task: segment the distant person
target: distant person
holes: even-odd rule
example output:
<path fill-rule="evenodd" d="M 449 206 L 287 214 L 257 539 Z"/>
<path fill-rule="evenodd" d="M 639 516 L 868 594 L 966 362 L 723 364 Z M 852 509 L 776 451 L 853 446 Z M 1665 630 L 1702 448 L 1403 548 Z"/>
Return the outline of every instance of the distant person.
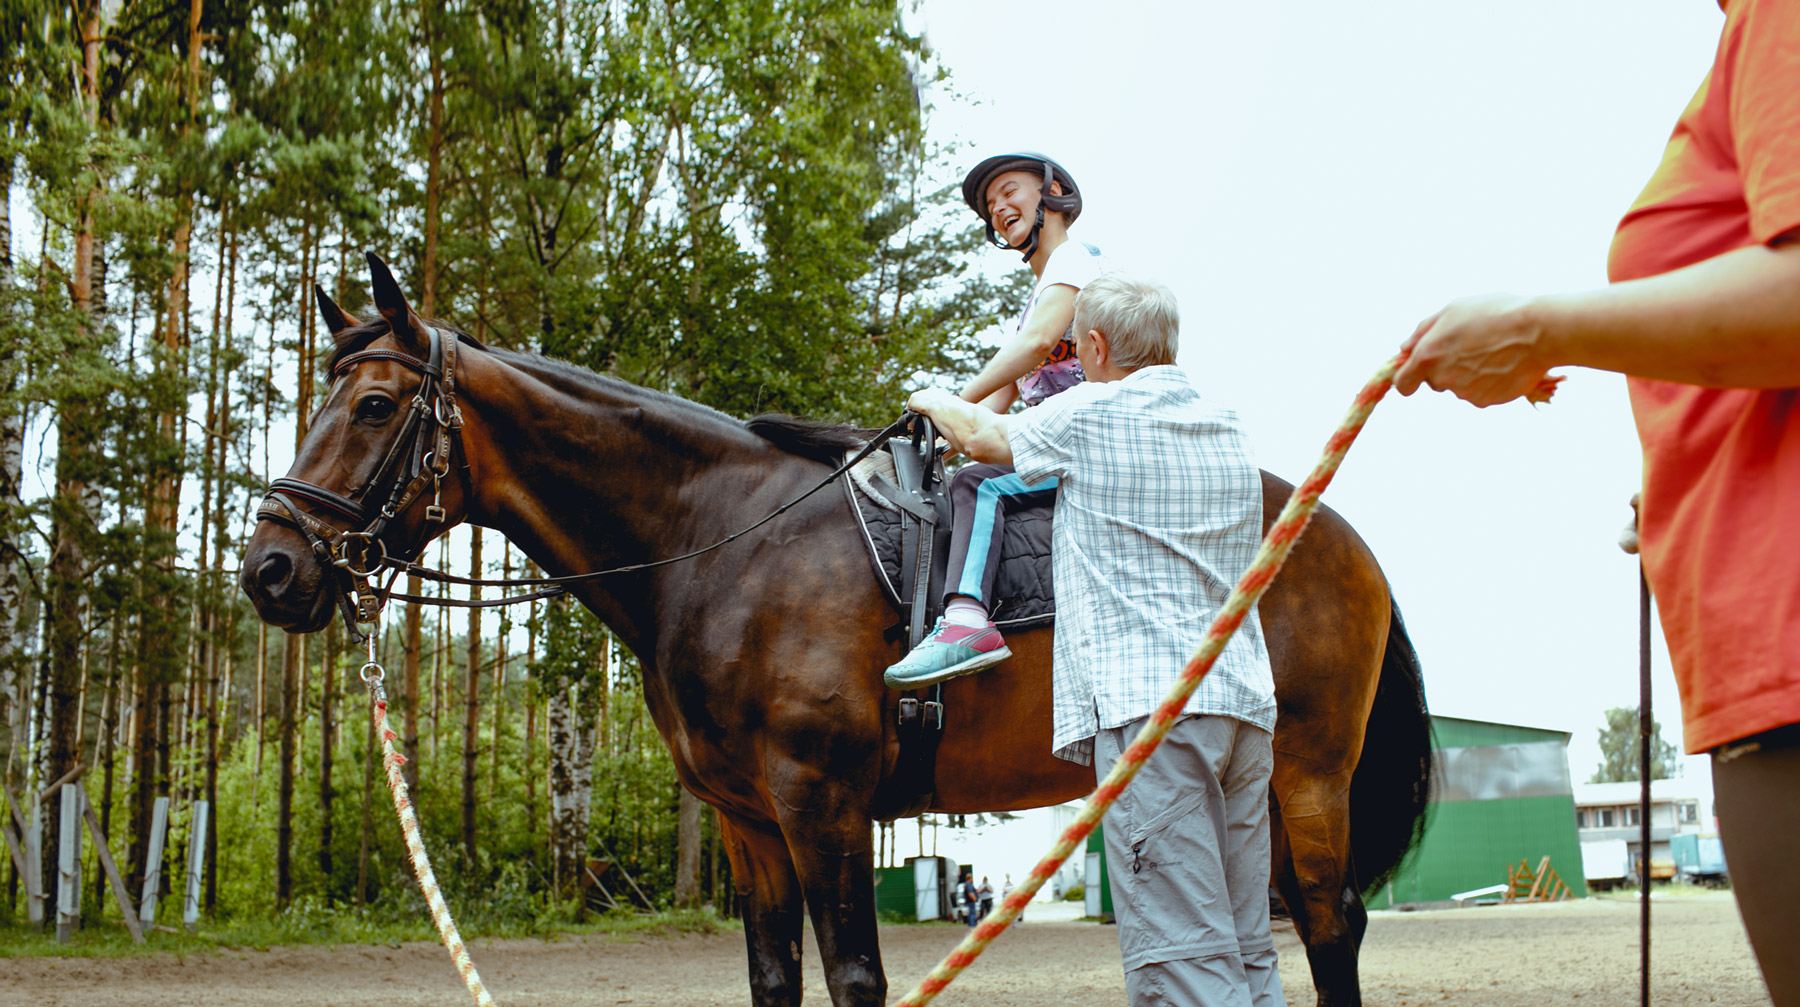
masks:
<path fill-rule="evenodd" d="M 980 910 L 979 919 L 985 919 L 992 911 L 994 896 L 994 890 L 987 876 L 983 876 L 978 892 Z"/>
<path fill-rule="evenodd" d="M 959 893 L 964 909 L 964 921 L 967 926 L 972 928 L 978 923 L 979 895 L 971 874 L 964 874 L 959 884 Z"/>
<path fill-rule="evenodd" d="M 1010 897 L 1015 888 L 1009 873 L 1005 874 L 1001 895 L 1003 901 Z M 1015 924 L 1024 922 L 1024 910 L 1022 906 L 1014 921 Z"/>
<path fill-rule="evenodd" d="M 1608 260 L 1609 288 L 1535 297 L 1488 296 L 1455 301 L 1420 325 L 1408 342 L 1413 354 L 1394 382 L 1403 395 L 1425 384 L 1485 407 L 1521 397 L 1554 366 L 1577 365 L 1625 373 L 1644 456 L 1639 528 L 1645 571 L 1655 593 L 1680 692 L 1687 752 L 1711 752 L 1717 817 L 1741 916 L 1775 1007 L 1800 1007 L 1800 773 L 1800 406 L 1800 1 L 1724 0 L 1726 20 L 1711 71 L 1677 122 L 1660 164 L 1617 228 Z"/>
<path fill-rule="evenodd" d="M 1110 772 L 1173 684 L 1260 544 L 1263 512 L 1260 474 L 1236 415 L 1203 398 L 1175 359 L 1180 327 L 1175 297 L 1163 286 L 1114 274 L 1093 279 L 1075 299 L 1076 348 L 1087 380 L 1020 415 L 1000 415 L 935 388 L 914 393 L 908 406 L 930 416 L 955 449 L 980 462 L 1011 463 L 1028 486 L 1059 478 L 1051 551 L 1057 599 L 1053 664 L 1054 755 Z M 1105 843 L 1128 995 L 1133 1006 L 1277 1007 L 1284 1005 L 1266 895 L 1271 863 L 1268 800 L 1276 710 L 1272 673 L 1259 619 L 1252 611 L 1192 696 L 1162 744 L 1105 817 Z"/>
<path fill-rule="evenodd" d="M 987 157 L 967 173 L 961 190 L 966 203 L 984 222 L 988 239 L 999 248 L 1020 251 L 1037 282 L 1006 343 L 961 393 L 961 399 L 1003 414 L 1018 400 L 1033 407 L 1084 380 L 1071 329 L 1075 294 L 1107 268 L 1097 247 L 1070 239 L 1068 229 L 1083 210 L 1082 194 L 1065 168 L 1042 154 L 1024 152 Z M 1028 486 L 1007 465 L 973 464 L 960 468 L 951 481 L 952 529 L 944 614 L 925 639 L 885 673 L 888 686 L 909 689 L 976 672 L 1004 660 L 1011 653 L 988 611 L 999 566 L 1003 515 L 1007 509 L 1050 503 L 1057 492 L 1054 478 Z"/>

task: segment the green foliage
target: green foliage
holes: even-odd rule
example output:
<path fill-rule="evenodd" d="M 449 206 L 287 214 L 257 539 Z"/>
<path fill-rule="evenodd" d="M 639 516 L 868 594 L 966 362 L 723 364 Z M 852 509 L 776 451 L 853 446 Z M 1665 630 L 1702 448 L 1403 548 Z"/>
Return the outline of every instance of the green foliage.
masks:
<path fill-rule="evenodd" d="M 208 0 L 192 40 L 184 2 L 0 4 L 0 153 L 10 206 L 25 206 L 0 270 L 0 408 L 36 470 L 37 480 L 0 479 L 0 552 L 24 563 L 26 622 L 38 620 L 57 586 L 73 603 L 43 620 L 46 638 L 76 641 L 86 682 L 82 751 L 91 799 L 110 808 L 114 853 L 134 848 L 133 790 L 174 797 L 167 886 L 207 771 L 202 682 L 226 681 L 217 746 L 217 921 L 274 939 L 378 939 L 421 926 L 421 908 L 365 730 L 351 656 L 339 659 L 338 730 L 321 742 L 322 640 L 308 645 L 292 823 L 294 900 L 278 915 L 275 894 L 281 634 L 263 633 L 228 581 L 271 460 L 329 383 L 306 380 L 327 345 L 304 294 L 318 281 L 356 311 L 364 288 L 356 253 L 372 246 L 420 285 L 433 218 L 435 313 L 499 344 L 543 351 L 741 414 L 774 409 L 871 426 L 890 421 L 921 373 L 966 374 L 980 357 L 974 336 L 1021 292 L 974 276 L 965 265 L 980 243 L 952 191 L 925 182 L 946 153 L 927 147 L 912 77 L 930 54 L 900 27 L 900 3 L 862 0 L 423 0 Z M 578 714 L 597 726 L 590 854 L 614 862 L 613 894 L 663 908 L 673 891 L 679 795 L 671 759 L 647 713 L 635 660 L 604 661 L 607 633 L 587 610 L 552 604 L 539 614 L 535 663 L 514 652 L 503 691 L 483 672 L 478 863 L 458 866 L 461 644 L 453 631 L 427 643 L 427 678 L 415 804 L 446 894 L 477 932 L 533 932 L 569 925 L 576 913 L 546 896 L 544 742 L 525 738 L 524 714 L 558 684 L 579 684 Z M 45 742 L 18 735 L 12 713 L 45 706 L 10 624 L 0 640 L 0 681 L 26 685 L 0 698 L 0 747 L 21 768 Z M 365 773 L 375 775 L 366 875 L 358 891 Z M 87 17 L 99 13 L 94 94 L 83 93 Z M 128 778 L 133 732 L 154 766 L 147 781 Z M 44 574 L 59 541 L 80 555 L 54 582 Z M 321 744 L 331 745 L 333 801 L 320 797 Z M 74 279 L 92 266 L 92 302 L 79 303 Z M 720 859 L 710 816 L 701 843 L 710 864 Z M 330 868 L 319 863 L 329 805 Z M 96 748 L 104 708 L 114 740 Z"/>
<path fill-rule="evenodd" d="M 1606 723 L 1598 731 L 1598 739 L 1603 759 L 1588 782 L 1597 783 L 1635 781 L 1640 779 L 1641 757 L 1638 707 L 1610 708 L 1605 713 Z M 1661 724 L 1652 720 L 1652 746 L 1650 768 L 1652 780 L 1672 778 L 1673 774 L 1678 753 L 1675 746 L 1663 739 Z"/>

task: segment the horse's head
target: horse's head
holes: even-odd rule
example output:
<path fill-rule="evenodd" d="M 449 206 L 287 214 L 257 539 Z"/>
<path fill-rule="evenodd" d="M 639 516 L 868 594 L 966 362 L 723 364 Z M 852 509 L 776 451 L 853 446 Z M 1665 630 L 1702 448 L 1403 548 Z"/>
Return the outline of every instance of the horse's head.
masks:
<path fill-rule="evenodd" d="M 328 397 L 314 415 L 288 475 L 272 482 L 245 552 L 239 583 L 264 621 L 298 633 L 324 629 L 354 579 L 368 578 L 382 584 L 382 559 L 411 560 L 430 540 L 460 521 L 466 487 L 456 398 L 456 334 L 432 327 L 411 310 L 388 268 L 371 252 L 372 287 L 381 319 L 361 324 L 317 290 L 320 313 L 335 342 Z"/>

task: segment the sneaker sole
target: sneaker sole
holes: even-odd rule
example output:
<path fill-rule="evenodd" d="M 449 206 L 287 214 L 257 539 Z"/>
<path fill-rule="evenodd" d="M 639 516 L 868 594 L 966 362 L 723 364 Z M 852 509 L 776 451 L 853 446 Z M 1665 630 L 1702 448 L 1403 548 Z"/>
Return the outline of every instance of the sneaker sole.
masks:
<path fill-rule="evenodd" d="M 981 654 L 927 676 L 909 677 L 898 677 L 884 673 L 884 683 L 891 688 L 907 689 L 933 685 L 986 669 L 1012 656 L 1010 648 L 1004 645 L 997 650 Z"/>

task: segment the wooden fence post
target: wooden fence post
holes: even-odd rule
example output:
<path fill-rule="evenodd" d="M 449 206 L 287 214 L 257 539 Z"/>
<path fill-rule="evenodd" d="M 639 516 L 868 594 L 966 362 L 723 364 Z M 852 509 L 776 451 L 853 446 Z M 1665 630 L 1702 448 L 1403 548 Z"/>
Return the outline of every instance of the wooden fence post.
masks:
<path fill-rule="evenodd" d="M 79 925 L 81 884 L 80 879 L 81 853 L 81 791 L 76 783 L 65 783 L 60 786 L 59 810 L 58 889 L 56 932 L 58 943 L 68 943 Z"/>
<path fill-rule="evenodd" d="M 82 812 L 96 847 L 96 852 L 100 867 L 110 884 L 115 900 L 121 911 L 124 924 L 137 944 L 144 944 L 145 940 L 132 907 L 125 885 L 110 851 L 104 831 L 82 787 Z"/>
<path fill-rule="evenodd" d="M 145 926 L 153 925 L 160 882 L 160 876 L 169 807 L 169 797 L 157 797 L 154 804 L 153 817 L 146 862 L 145 879 L 141 897 L 141 906 L 138 916 L 140 923 Z"/>
<path fill-rule="evenodd" d="M 199 800 L 193 803 L 192 823 L 188 851 L 183 920 L 184 927 L 190 932 L 196 931 L 200 914 L 200 897 L 209 812 L 209 801 Z"/>

